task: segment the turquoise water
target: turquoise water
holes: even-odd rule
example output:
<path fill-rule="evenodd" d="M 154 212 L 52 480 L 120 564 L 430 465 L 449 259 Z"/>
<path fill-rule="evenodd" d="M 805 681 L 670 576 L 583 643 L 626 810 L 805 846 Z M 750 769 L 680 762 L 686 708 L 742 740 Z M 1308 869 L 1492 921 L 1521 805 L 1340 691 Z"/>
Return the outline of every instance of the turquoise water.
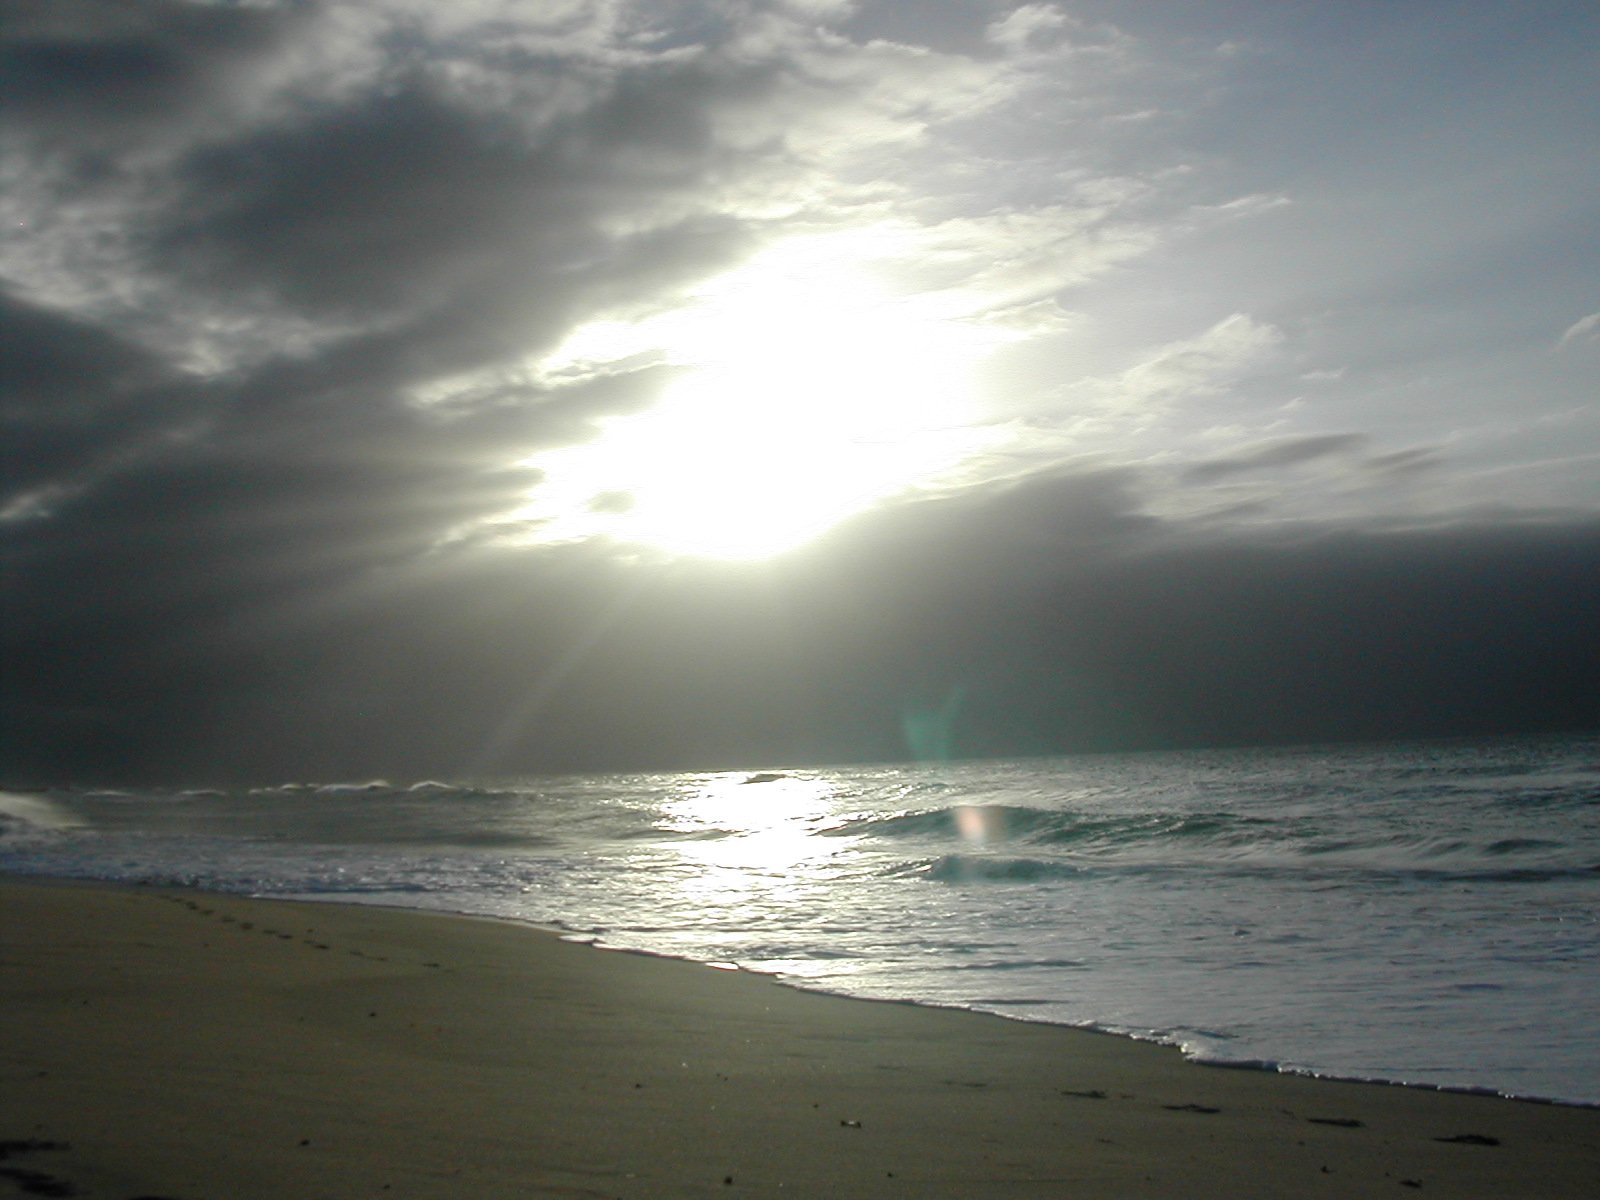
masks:
<path fill-rule="evenodd" d="M 764 971 L 803 987 L 992 1011 L 1023 1019 L 1096 1027 L 1173 1043 L 1201 1060 L 1594 1103 L 1600 1096 L 1600 738 L 1182 752 L 1032 760 L 466 782 L 295 783 L 241 791 L 50 791 L 0 799 L 0 869 L 488 914 L 560 928 L 581 939 Z"/>

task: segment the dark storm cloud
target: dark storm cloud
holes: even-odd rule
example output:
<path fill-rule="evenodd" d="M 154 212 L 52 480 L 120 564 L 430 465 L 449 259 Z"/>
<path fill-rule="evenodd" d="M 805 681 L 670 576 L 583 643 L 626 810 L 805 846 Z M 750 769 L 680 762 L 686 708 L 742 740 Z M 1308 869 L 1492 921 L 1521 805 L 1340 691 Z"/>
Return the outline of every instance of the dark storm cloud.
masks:
<path fill-rule="evenodd" d="M 1088 477 L 1034 487 L 1026 497 L 997 493 L 940 528 L 965 530 L 959 539 L 942 538 L 931 521 L 923 530 L 859 530 L 870 553 L 851 560 L 837 593 L 796 605 L 826 626 L 819 643 L 873 646 L 869 664 L 827 694 L 879 739 L 879 752 L 894 755 L 894 712 L 936 704 L 956 687 L 965 694 L 953 741 L 955 753 L 975 754 L 1407 736 L 1589 726 L 1600 713 L 1600 527 L 1592 520 L 1539 523 L 1459 523 L 1448 528 L 1385 531 L 1348 525 L 1206 536 L 1120 508 L 1136 494 L 1127 481 Z"/>
<path fill-rule="evenodd" d="M 156 234 L 151 256 L 221 289 L 254 283 L 299 313 L 370 316 L 446 304 L 463 289 L 491 287 L 496 301 L 512 300 L 518 287 L 550 303 L 552 291 L 582 281 L 584 270 L 633 250 L 634 241 L 601 232 L 606 218 L 700 182 L 707 165 L 691 148 L 702 139 L 675 128 L 693 124 L 693 105 L 647 107 L 619 96 L 529 142 L 519 132 L 453 103 L 422 81 L 411 80 L 351 103 L 298 114 L 293 124 L 196 152 L 178 167 L 188 194 L 171 225 Z M 657 153 L 645 163 L 629 152 L 657 138 Z M 703 251 L 695 224 L 685 224 L 696 255 Z M 662 232 L 641 243 L 661 253 Z"/>
<path fill-rule="evenodd" d="M 182 380 L 160 360 L 94 326 L 24 303 L 0 292 L 0 326 L 6 330 L 7 350 L 0 358 L 0 423 L 4 468 L 0 483 L 0 514 L 16 516 L 32 509 L 49 510 L 124 461 L 140 447 L 193 417 L 200 407 L 201 390 Z"/>
<path fill-rule="evenodd" d="M 12 0 L 6 5 L 4 42 L 0 42 L 0 101 L 13 121 L 20 119 L 54 135 L 95 144 L 126 136 L 131 128 L 170 120 L 237 85 L 237 73 L 278 46 L 310 8 L 201 7 L 178 0 Z"/>
<path fill-rule="evenodd" d="M 3 294 L 0 407 L 6 469 L 0 501 L 0 763 L 15 781 L 338 777 L 903 757 L 907 717 L 956 708 L 950 751 L 979 754 L 1550 727 L 1596 720 L 1600 531 L 1591 523 L 1378 522 L 1203 530 L 1160 515 L 1162 478 L 1221 486 L 1335 464 L 1393 480 L 1444 461 L 1432 448 L 1388 451 L 1369 433 L 1285 435 L 1159 473 L 1107 455 L 857 518 L 803 551 L 763 567 L 656 561 L 634 547 L 519 545 L 534 450 L 582 442 L 604 418 L 647 407 L 679 368 L 636 363 L 557 384 L 528 365 L 586 318 L 632 304 L 659 304 L 759 245 L 763 224 L 809 181 L 800 161 L 936 103 L 892 76 L 932 61 L 921 53 L 817 67 L 771 31 L 734 51 L 624 39 L 588 44 L 579 13 L 534 30 L 538 39 L 420 32 L 465 10 L 443 5 L 346 51 L 326 7 L 61 2 L 8 5 L 0 67 L 38 239 L 22 246 L 27 279 Z M 1155 377 L 1128 369 L 1130 421 L 1159 414 L 1166 395 L 1225 396 L 1232 377 L 1160 349 L 1191 344 L 1182 329 L 1155 339 Z M 1030 260 L 1030 244 L 1004 242 L 994 261 Z M 629 498 L 602 490 L 596 508 L 625 512 Z M 1216 325 L 1255 345 L 1250 319 Z"/>
<path fill-rule="evenodd" d="M 515 506 L 536 476 L 508 461 L 506 451 L 581 437 L 594 418 L 646 404 L 664 373 L 644 371 L 548 393 L 527 383 L 480 389 L 469 404 L 439 410 L 397 402 L 394 391 L 419 361 L 437 370 L 427 337 L 362 339 L 308 362 L 271 365 L 241 380 L 201 382 L 174 373 L 156 358 L 84 324 L 14 302 L 3 313 L 19 347 L 0 370 L 0 418 L 3 422 L 7 469 L 0 505 L 13 519 L 6 530 L 12 543 L 99 581 L 114 576 L 110 566 L 138 547 L 129 565 L 132 592 L 175 584 L 221 587 L 230 579 L 292 578 L 306 565 L 342 561 L 353 571 L 422 553 L 455 527 Z"/>
<path fill-rule="evenodd" d="M 118 402 L 118 398 L 153 382 L 166 372 L 154 357 L 126 344 L 98 327 L 63 316 L 0 293 L 0 322 L 7 330 L 8 350 L 0 362 L 0 410 L 7 421 L 55 417 L 85 421 Z"/>
<path fill-rule="evenodd" d="M 522 161 L 515 146 L 492 146 L 469 115 L 434 100 L 422 89 L 365 98 L 359 105 L 314 113 L 287 129 L 273 129 L 239 142 L 199 151 L 179 168 L 189 194 L 171 226 L 158 234 L 151 254 L 220 288 L 256 284 L 296 311 L 327 314 L 405 310 L 470 273 L 481 272 L 516 228 L 531 242 L 550 225 L 573 224 L 573 199 L 559 195 L 563 174 L 558 164 Z M 569 246 L 575 258 L 594 247 Z"/>
<path fill-rule="evenodd" d="M 948 751 L 976 755 L 1562 728 L 1593 722 L 1600 685 L 1600 525 L 1472 526 L 1388 534 L 1356 528 L 1205 539 L 1138 514 L 1138 479 L 1103 471 L 863 518 L 805 555 L 763 567 L 627 564 L 592 546 L 510 553 L 462 547 L 420 565 L 404 554 L 359 570 L 344 551 L 305 562 L 297 534 L 266 521 L 248 474 L 223 485 L 220 465 L 201 493 L 228 505 L 210 522 L 171 523 L 196 482 L 143 483 L 158 520 L 127 516 L 123 531 L 145 536 L 98 555 L 98 586 L 65 563 L 48 611 L 30 614 L 25 640 L 10 630 L 12 770 L 47 777 L 255 778 L 694 766 L 905 757 L 905 721 L 962 696 Z M 324 495 L 311 507 L 361 525 L 362 513 Z M 301 467 L 307 495 L 339 484 Z M 338 548 L 359 542 L 324 527 L 322 542 Z"/>

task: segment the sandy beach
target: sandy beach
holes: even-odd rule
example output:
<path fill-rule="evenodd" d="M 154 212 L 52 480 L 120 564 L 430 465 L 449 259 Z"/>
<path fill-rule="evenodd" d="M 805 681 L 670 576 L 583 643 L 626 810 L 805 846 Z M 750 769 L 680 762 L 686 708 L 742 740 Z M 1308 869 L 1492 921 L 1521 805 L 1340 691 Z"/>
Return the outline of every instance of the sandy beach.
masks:
<path fill-rule="evenodd" d="M 1196 1066 L 1171 1050 L 1115 1037 L 956 1012 L 805 994 L 747 974 L 569 944 L 548 933 L 503 923 L 355 907 L 253 901 L 211 894 L 10 881 L 0 883 L 0 1195 L 179 1200 L 388 1197 L 1101 1197 L 1302 1196 L 1587 1197 L 1600 1173 L 1600 1111 Z"/>

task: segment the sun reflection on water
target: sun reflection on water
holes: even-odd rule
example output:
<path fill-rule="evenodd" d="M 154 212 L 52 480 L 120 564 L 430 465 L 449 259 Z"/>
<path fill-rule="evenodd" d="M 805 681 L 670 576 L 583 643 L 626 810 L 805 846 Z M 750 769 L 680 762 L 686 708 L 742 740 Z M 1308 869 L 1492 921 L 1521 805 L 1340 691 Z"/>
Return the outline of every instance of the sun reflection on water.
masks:
<path fill-rule="evenodd" d="M 831 862 L 844 848 L 839 839 L 816 836 L 834 814 L 835 783 L 801 776 L 733 773 L 698 780 L 668 801 L 661 822 L 679 836 L 669 844 L 675 861 L 668 867 L 676 876 L 677 902 L 695 907 L 706 918 L 725 911 L 733 927 L 746 927 L 753 916 L 766 908 L 791 910 L 813 900 L 824 907 L 832 889 Z"/>

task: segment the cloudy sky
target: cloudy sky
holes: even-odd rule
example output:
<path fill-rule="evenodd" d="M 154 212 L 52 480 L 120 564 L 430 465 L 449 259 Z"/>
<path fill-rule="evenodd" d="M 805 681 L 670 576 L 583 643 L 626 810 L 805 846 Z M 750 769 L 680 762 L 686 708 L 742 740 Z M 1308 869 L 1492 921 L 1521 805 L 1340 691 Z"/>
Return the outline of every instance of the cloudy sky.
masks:
<path fill-rule="evenodd" d="M 356 777 L 763 764 L 1557 729 L 1600 723 L 1600 10 L 1586 0 L 1072 2 L 624 0 L 0 0 L 0 375 L 3 771 L 14 781 Z"/>

